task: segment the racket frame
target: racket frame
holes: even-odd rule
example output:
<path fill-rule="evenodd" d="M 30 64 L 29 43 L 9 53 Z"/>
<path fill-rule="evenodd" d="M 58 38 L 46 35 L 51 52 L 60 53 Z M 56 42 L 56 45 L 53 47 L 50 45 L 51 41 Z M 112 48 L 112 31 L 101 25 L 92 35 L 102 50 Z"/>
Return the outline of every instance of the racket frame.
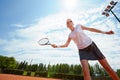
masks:
<path fill-rule="evenodd" d="M 47 38 L 43 38 L 39 40 L 38 43 L 38 44 L 43 46 L 46 45 L 51 45 L 51 42 L 50 44 L 49 39 Z M 48 40 L 45 44 L 40 44 L 40 41 L 43 40 L 44 39 Z"/>

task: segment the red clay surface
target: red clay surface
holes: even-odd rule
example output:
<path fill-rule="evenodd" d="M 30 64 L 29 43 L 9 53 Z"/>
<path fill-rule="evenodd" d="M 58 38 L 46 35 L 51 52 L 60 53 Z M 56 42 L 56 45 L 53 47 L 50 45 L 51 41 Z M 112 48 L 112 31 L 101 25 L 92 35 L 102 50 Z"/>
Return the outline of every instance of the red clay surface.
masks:
<path fill-rule="evenodd" d="M 59 79 L 46 78 L 35 77 L 23 76 L 17 75 L 5 74 L 0 74 L 0 80 L 61 80 Z"/>

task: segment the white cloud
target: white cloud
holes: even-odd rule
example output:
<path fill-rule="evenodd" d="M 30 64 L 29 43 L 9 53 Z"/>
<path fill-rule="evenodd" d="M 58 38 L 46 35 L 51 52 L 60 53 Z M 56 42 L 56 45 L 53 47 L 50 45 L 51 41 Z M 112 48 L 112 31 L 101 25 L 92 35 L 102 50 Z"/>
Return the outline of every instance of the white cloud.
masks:
<path fill-rule="evenodd" d="M 3 45 L 4 44 L 8 42 L 5 40 L 0 39 L 0 45 Z"/>
<path fill-rule="evenodd" d="M 27 27 L 25 25 L 21 24 L 12 24 L 10 25 L 16 27 L 20 28 Z"/>
<path fill-rule="evenodd" d="M 66 40 L 69 33 L 69 31 L 66 27 L 66 23 L 65 23 L 67 18 L 72 18 L 75 23 L 75 24 L 79 22 L 80 23 L 86 25 L 92 26 L 98 28 L 102 30 L 107 30 L 108 28 L 108 26 L 106 26 L 106 23 L 110 25 L 111 26 L 110 28 L 114 29 L 115 32 L 116 30 L 117 29 L 112 27 L 116 27 L 114 25 L 114 21 L 112 20 L 108 20 L 108 21 L 104 23 L 105 19 L 102 18 L 104 17 L 100 17 L 99 12 L 102 10 L 100 9 L 91 9 L 93 10 L 88 10 L 85 14 L 85 12 L 78 11 L 71 13 L 67 13 L 63 12 L 54 14 L 53 15 L 49 15 L 45 17 L 40 19 L 35 25 L 29 26 L 25 28 L 20 28 L 11 34 L 12 35 L 12 39 L 8 41 L 8 43 L 9 44 L 5 45 L 4 50 L 5 51 L 8 53 L 7 56 L 14 56 L 17 60 L 21 61 L 25 60 L 29 62 L 32 60 L 33 63 L 44 63 L 48 64 L 49 62 L 52 64 L 60 63 L 79 64 L 79 58 L 76 46 L 74 45 L 72 41 L 70 45 L 68 48 L 62 49 L 55 49 L 49 46 L 39 46 L 37 42 L 40 38 L 47 37 L 49 38 L 51 43 L 60 44 L 65 43 Z M 118 53 L 120 48 L 119 46 L 120 40 L 118 35 L 117 34 L 113 35 L 106 35 L 95 33 L 86 32 L 96 43 L 103 52 L 104 54 L 107 58 L 112 66 L 112 67 L 117 68 L 119 68 L 120 66 L 120 65 L 116 64 L 119 63 L 118 58 L 119 60 L 118 56 L 120 56 Z M 2 41 L 3 40 L 0 40 L 0 45 Z M 99 19 L 101 20 L 98 20 Z M 115 62 L 117 63 L 114 63 Z"/>

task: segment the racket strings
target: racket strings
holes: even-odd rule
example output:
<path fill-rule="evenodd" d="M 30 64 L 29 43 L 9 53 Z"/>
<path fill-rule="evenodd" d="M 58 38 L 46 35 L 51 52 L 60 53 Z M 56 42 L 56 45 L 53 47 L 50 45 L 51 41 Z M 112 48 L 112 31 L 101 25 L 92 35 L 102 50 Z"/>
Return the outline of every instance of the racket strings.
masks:
<path fill-rule="evenodd" d="M 49 43 L 49 40 L 46 38 L 44 38 L 40 40 L 37 42 L 41 45 L 45 45 Z"/>

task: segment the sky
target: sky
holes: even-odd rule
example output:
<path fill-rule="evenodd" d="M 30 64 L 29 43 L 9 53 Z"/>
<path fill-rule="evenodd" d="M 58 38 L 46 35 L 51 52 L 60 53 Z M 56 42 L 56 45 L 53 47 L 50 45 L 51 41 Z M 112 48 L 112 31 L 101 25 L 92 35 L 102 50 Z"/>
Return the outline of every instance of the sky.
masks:
<path fill-rule="evenodd" d="M 116 69 L 120 68 L 120 61 L 118 60 L 120 56 L 120 24 L 111 13 L 109 17 L 100 14 L 104 11 L 104 10 L 111 0 L 50 0 L 0 0 L 0 51 L 0 55 L 4 56 L 13 57 L 18 61 L 27 61 L 28 63 L 37 64 L 41 63 L 48 64 L 66 63 L 69 64 L 80 64 L 78 53 L 78 51 L 74 42 L 71 42 L 69 46 L 66 48 L 53 48 L 50 46 L 41 46 L 37 43 L 39 39 L 46 37 L 49 38 L 50 42 L 59 45 L 64 44 L 70 32 L 70 31 L 66 26 L 66 19 L 70 18 L 74 21 L 74 25 L 79 24 L 81 24 L 88 27 L 91 27 L 99 29 L 105 31 L 113 30 L 115 33 L 114 35 L 108 35 L 90 32 L 89 31 L 85 31 L 85 32 L 97 45 L 106 57 L 112 68 Z M 112 9 L 116 15 L 120 18 L 120 8 L 119 10 L 120 5 L 119 0 L 114 1 L 118 1 L 117 5 Z M 98 61 L 89 61 L 91 65 L 93 65 Z"/>

